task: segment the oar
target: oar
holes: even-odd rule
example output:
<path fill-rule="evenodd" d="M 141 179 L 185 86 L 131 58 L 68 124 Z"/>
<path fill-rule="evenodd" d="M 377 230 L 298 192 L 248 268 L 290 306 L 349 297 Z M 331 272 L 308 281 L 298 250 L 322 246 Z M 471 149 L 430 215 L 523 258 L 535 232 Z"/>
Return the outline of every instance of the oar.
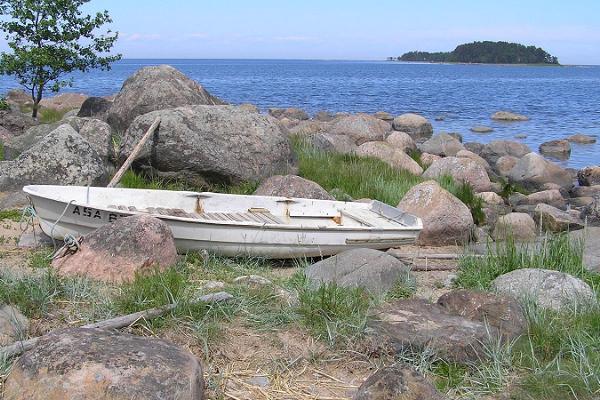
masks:
<path fill-rule="evenodd" d="M 124 174 L 129 168 L 135 159 L 142 149 L 144 145 L 153 134 L 155 130 L 156 130 L 160 123 L 160 118 L 156 118 L 155 120 L 148 130 L 136 145 L 133 150 L 124 163 L 114 176 L 110 182 L 107 186 L 108 188 L 112 188 L 116 186 L 119 182 Z"/>

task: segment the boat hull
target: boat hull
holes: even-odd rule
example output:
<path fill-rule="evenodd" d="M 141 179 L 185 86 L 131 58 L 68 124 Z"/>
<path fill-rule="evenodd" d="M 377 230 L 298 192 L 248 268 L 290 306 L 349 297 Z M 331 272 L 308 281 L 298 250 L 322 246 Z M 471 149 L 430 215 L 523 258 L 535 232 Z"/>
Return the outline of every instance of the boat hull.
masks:
<path fill-rule="evenodd" d="M 180 253 L 203 250 L 225 256 L 252 256 L 278 259 L 328 256 L 353 248 L 387 249 L 405 244 L 414 243 L 420 231 L 420 227 L 413 229 L 405 228 L 396 230 L 386 229 L 334 229 L 322 227 L 306 228 L 299 229 L 285 225 L 238 225 L 234 226 L 195 220 L 186 220 L 159 215 L 152 215 L 162 220 L 169 226 L 173 234 L 177 248 Z M 68 235 L 82 236 L 118 219 L 138 214 L 140 213 L 98 208 L 60 201 L 36 195 L 30 192 L 29 196 L 37 213 L 42 230 L 52 238 L 62 240 Z"/>

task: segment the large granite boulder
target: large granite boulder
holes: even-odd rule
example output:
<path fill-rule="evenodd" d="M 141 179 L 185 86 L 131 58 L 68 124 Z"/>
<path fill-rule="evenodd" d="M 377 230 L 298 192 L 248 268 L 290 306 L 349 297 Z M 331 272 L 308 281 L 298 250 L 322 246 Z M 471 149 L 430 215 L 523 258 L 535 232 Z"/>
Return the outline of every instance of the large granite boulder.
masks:
<path fill-rule="evenodd" d="M 526 145 L 518 142 L 503 140 L 495 140 L 485 145 L 479 155 L 488 161 L 491 165 L 495 165 L 498 159 L 503 156 L 510 156 L 520 158 L 531 152 L 531 149 Z"/>
<path fill-rule="evenodd" d="M 473 320 L 489 324 L 489 326 L 496 328 L 501 335 L 508 339 L 514 339 L 523 334 L 527 328 L 527 320 L 523 310 L 518 301 L 513 297 L 486 292 L 480 292 L 469 290 L 454 290 L 443 295 L 438 299 L 437 304 L 443 307 L 449 312 Z"/>
<path fill-rule="evenodd" d="M 534 212 L 535 217 L 538 223 L 544 230 L 556 233 L 561 232 L 578 230 L 584 228 L 584 221 L 580 220 L 569 213 L 547 204 L 541 203 L 536 205 Z"/>
<path fill-rule="evenodd" d="M 469 184 L 478 192 L 489 191 L 492 185 L 486 170 L 483 166 L 476 162 L 467 158 L 446 157 L 432 163 L 423 174 L 423 178 L 436 179 L 446 175 L 453 177 L 456 182 L 465 182 Z"/>
<path fill-rule="evenodd" d="M 477 163 L 483 167 L 488 173 L 488 175 L 493 173 L 493 171 L 490 165 L 487 161 L 477 154 L 468 150 L 461 150 L 456 153 L 456 157 L 461 158 L 466 158 L 471 160 Z"/>
<path fill-rule="evenodd" d="M 233 106 L 207 106 L 199 105 L 152 112 L 139 117 L 132 123 L 125 136 L 121 147 L 120 158 L 124 160 L 157 117 L 162 120 L 152 140 L 148 141 L 136 160 L 136 165 L 151 167 L 156 173 L 201 185 L 205 183 L 238 183 L 247 181 L 258 182 L 278 173 L 285 172 L 293 162 L 289 139 L 274 118 L 242 110 Z"/>
<path fill-rule="evenodd" d="M 446 133 L 442 133 L 433 136 L 423 143 L 419 145 L 419 150 L 428 153 L 438 155 L 444 157 L 451 156 L 455 156 L 459 151 L 464 150 L 464 146 L 459 140 L 452 136 Z"/>
<path fill-rule="evenodd" d="M 310 137 L 320 133 L 324 133 L 328 128 L 328 124 L 323 122 L 311 120 L 302 120 L 297 125 L 293 126 L 288 129 L 290 135 L 301 136 L 305 136 Z"/>
<path fill-rule="evenodd" d="M 153 111 L 161 110 L 191 105 L 215 105 L 224 104 L 223 101 L 209 94 L 202 86 L 171 66 L 163 65 L 159 66 L 145 67 L 139 70 L 125 81 L 120 91 L 116 96 L 107 114 L 107 121 L 116 132 L 124 132 L 137 117 Z"/>
<path fill-rule="evenodd" d="M 494 120 L 501 121 L 528 121 L 529 119 L 528 117 L 523 115 L 507 111 L 499 111 L 495 113 L 490 117 Z"/>
<path fill-rule="evenodd" d="M 419 115 L 411 113 L 406 113 L 394 118 L 392 125 L 394 130 L 404 132 L 408 134 L 416 141 L 420 141 L 431 137 L 433 133 L 433 129 L 431 123 L 425 118 Z"/>
<path fill-rule="evenodd" d="M 396 352 L 402 353 L 408 350 L 421 352 L 427 349 L 434 352 L 435 356 L 450 362 L 466 363 L 471 362 L 479 362 L 487 357 L 485 353 L 485 344 L 502 336 L 497 329 L 482 322 L 466 318 L 451 312 L 439 305 L 430 303 L 423 299 L 414 298 L 398 300 L 385 304 L 375 309 L 369 324 L 377 336 L 378 340 L 385 341 L 394 348 Z"/>
<path fill-rule="evenodd" d="M 408 366 L 396 366 L 381 369 L 372 375 L 359 387 L 357 392 L 352 400 L 443 400 L 447 398 L 439 393 L 433 385 L 429 382 L 418 372 L 414 369 Z"/>
<path fill-rule="evenodd" d="M 349 250 L 311 265 L 307 268 L 305 273 L 309 283 L 314 289 L 324 284 L 334 283 L 342 287 L 360 287 L 375 295 L 381 295 L 392 289 L 397 282 L 407 280 L 409 273 L 409 268 L 403 263 L 394 257 L 384 252 L 365 248 Z"/>
<path fill-rule="evenodd" d="M 329 133 L 335 135 L 344 135 L 353 139 L 356 145 L 360 145 L 367 142 L 376 141 L 384 141 L 390 132 L 390 125 L 386 122 L 367 114 L 356 114 L 342 117 L 333 121 L 329 129 Z"/>
<path fill-rule="evenodd" d="M 278 108 L 271 108 L 268 110 L 268 114 L 278 119 L 287 118 L 293 120 L 309 120 L 309 115 L 305 111 L 297 108 L 288 108 L 284 109 Z"/>
<path fill-rule="evenodd" d="M 494 226 L 493 236 L 495 240 L 505 240 L 509 238 L 519 241 L 533 241 L 536 237 L 536 227 L 535 222 L 529 214 L 525 213 L 509 213 L 498 218 Z"/>
<path fill-rule="evenodd" d="M 357 155 L 377 158 L 385 162 L 394 168 L 408 171 L 412 174 L 417 175 L 421 175 L 423 171 L 422 167 L 414 160 L 404 152 L 395 148 L 394 148 L 385 142 L 368 142 L 359 146 L 356 150 Z"/>
<path fill-rule="evenodd" d="M 164 340 L 137 336 L 98 329 L 73 328 L 55 331 L 42 337 L 34 348 L 26 353 L 17 360 L 6 382 L 4 393 L 5 398 L 13 400 L 42 400 L 61 399 L 100 400 L 130 400 L 134 399 L 155 400 L 204 400 L 204 379 L 201 365 L 192 354 Z"/>
<path fill-rule="evenodd" d="M 517 203 L 519 205 L 523 204 L 532 205 L 536 205 L 542 203 L 548 204 L 558 208 L 564 208 L 566 205 L 566 201 L 559 189 L 554 189 L 550 190 L 545 190 L 527 195 L 522 200 Z"/>
<path fill-rule="evenodd" d="M 97 154 L 101 156 L 106 162 L 114 161 L 116 157 L 115 150 L 112 139 L 112 131 L 110 125 L 102 120 L 91 118 L 85 122 L 79 130 L 79 134 L 88 141 Z"/>
<path fill-rule="evenodd" d="M 596 297 L 595 293 L 589 285 L 581 280 L 571 275 L 557 271 L 531 268 L 518 269 L 498 277 L 492 282 L 492 288 L 499 293 L 507 294 L 525 301 L 532 301 L 541 307 L 556 310 L 560 310 L 566 307 L 572 307 L 584 304 L 591 304 L 596 302 Z"/>
<path fill-rule="evenodd" d="M 398 205 L 399 209 L 420 217 L 423 221 L 423 229 L 420 234 L 417 243 L 421 245 L 450 245 L 467 243 L 474 225 L 473 219 L 468 207 L 457 198 L 443 188 L 435 181 L 428 181 L 412 187 Z"/>
<path fill-rule="evenodd" d="M 12 136 L 19 136 L 31 127 L 39 123 L 30 116 L 30 115 L 22 113 L 18 111 L 8 110 L 0 110 L 0 127 L 4 128 Z"/>
<path fill-rule="evenodd" d="M 47 97 L 41 100 L 40 106 L 45 108 L 64 111 L 67 110 L 78 110 L 89 96 L 81 93 L 62 93 L 51 97 Z"/>
<path fill-rule="evenodd" d="M 295 175 L 287 175 L 285 176 L 277 175 L 266 179 L 261 184 L 254 193 L 254 195 L 265 196 L 278 196 L 285 197 L 330 200 L 335 200 L 328 192 L 315 182 L 303 178 Z"/>
<path fill-rule="evenodd" d="M 565 160 L 569 158 L 571 153 L 571 147 L 568 140 L 552 140 L 543 143 L 540 145 L 539 150 L 541 154 L 562 160 Z"/>
<path fill-rule="evenodd" d="M 517 157 L 505 155 L 497 159 L 496 163 L 494 165 L 494 170 L 499 176 L 504 177 L 508 177 L 510 173 L 519 160 Z"/>
<path fill-rule="evenodd" d="M 101 119 L 105 118 L 107 113 L 112 105 L 112 101 L 107 100 L 106 98 L 100 97 L 89 97 L 84 101 L 79 110 L 77 114 L 78 117 L 88 117 Z"/>
<path fill-rule="evenodd" d="M 411 136 L 406 133 L 398 131 L 393 131 L 386 139 L 386 143 L 395 148 L 404 152 L 415 151 L 417 147 L 414 141 Z"/>
<path fill-rule="evenodd" d="M 583 170 L 578 171 L 577 176 L 578 181 L 581 186 L 589 186 L 600 185 L 600 166 L 591 166 L 581 169 Z"/>
<path fill-rule="evenodd" d="M 21 190 L 24 185 L 32 184 L 63 185 L 88 185 L 88 177 L 92 184 L 101 186 L 105 184 L 108 177 L 104 161 L 87 141 L 69 125 L 61 125 L 14 160 L 0 162 L 0 191 L 8 191 Z"/>
<path fill-rule="evenodd" d="M 556 184 L 565 189 L 570 189 L 573 185 L 573 180 L 571 175 L 568 171 L 553 163 L 547 160 L 541 155 L 534 153 L 529 153 L 521 158 L 515 165 L 508 175 L 509 179 L 520 184 L 529 190 L 535 191 L 544 190 L 546 184 L 551 183 Z"/>
<path fill-rule="evenodd" d="M 354 140 L 351 137 L 343 135 L 338 135 L 327 133 L 319 133 L 311 137 L 311 143 L 315 148 L 329 152 L 334 152 L 344 154 L 348 154 L 356 152 L 357 147 Z"/>
<path fill-rule="evenodd" d="M 136 274 L 146 273 L 165 269 L 172 266 L 177 261 L 177 252 L 171 230 L 165 222 L 151 216 L 143 214 L 119 219 L 115 214 L 116 221 L 101 227 L 85 236 L 77 252 L 55 259 L 51 264 L 60 274 L 66 276 L 82 276 L 106 282 L 117 283 L 134 280 Z"/>

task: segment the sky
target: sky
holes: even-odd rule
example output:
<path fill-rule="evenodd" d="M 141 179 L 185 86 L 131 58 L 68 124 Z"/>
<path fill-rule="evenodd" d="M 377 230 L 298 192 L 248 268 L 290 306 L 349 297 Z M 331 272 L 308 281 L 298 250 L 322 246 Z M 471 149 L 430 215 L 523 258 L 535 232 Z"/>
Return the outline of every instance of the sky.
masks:
<path fill-rule="evenodd" d="M 114 21 L 111 27 L 120 33 L 120 39 L 115 49 L 127 58 L 245 58 L 370 60 L 396 56 L 410 50 L 449 51 L 459 44 L 479 40 L 503 40 L 538 46 L 557 56 L 563 64 L 600 64 L 600 0 L 508 0 L 498 1 L 476 0 L 365 1 L 351 0 L 294 1 L 254 0 L 189 1 L 181 0 L 92 0 L 85 8 L 90 10 L 108 9 Z M 6 49 L 5 43 L 0 41 L 0 50 Z"/>

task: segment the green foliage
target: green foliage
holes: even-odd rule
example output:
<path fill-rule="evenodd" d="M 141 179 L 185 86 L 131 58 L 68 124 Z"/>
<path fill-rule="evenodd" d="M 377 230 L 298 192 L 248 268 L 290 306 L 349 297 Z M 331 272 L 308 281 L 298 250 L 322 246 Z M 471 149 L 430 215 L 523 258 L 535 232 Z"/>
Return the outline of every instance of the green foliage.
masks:
<path fill-rule="evenodd" d="M 7 101 L 6 101 L 4 97 L 0 97 L 0 111 L 3 111 L 10 110 L 10 106 Z"/>
<path fill-rule="evenodd" d="M 120 59 L 121 55 L 111 56 L 107 55 L 118 38 L 118 34 L 110 31 L 99 35 L 95 32 L 104 25 L 112 21 L 107 11 L 99 12 L 94 15 L 87 15 L 80 9 L 91 0 L 2 0 L 0 4 L 0 12 L 3 17 L 0 21 L 0 29 L 6 33 L 10 53 L 2 53 L 0 60 L 0 73 L 14 76 L 31 94 L 34 102 L 32 116 L 37 118 L 37 110 L 45 90 L 57 92 L 63 87 L 71 85 L 72 81 L 64 78 L 66 74 L 76 71 L 85 72 L 96 68 L 109 69 L 112 62 Z"/>
<path fill-rule="evenodd" d="M 325 284 L 314 290 L 306 288 L 300 292 L 300 299 L 299 313 L 302 319 L 302 323 L 314 333 L 318 338 L 326 340 L 333 345 L 350 341 L 362 335 L 366 326 L 368 309 L 370 304 L 369 296 L 360 288 L 345 288 L 332 284 Z"/>
<path fill-rule="evenodd" d="M 15 209 L 2 209 L 4 210 L 0 210 L 0 221 L 5 220 L 10 220 L 15 222 L 19 222 L 21 220 L 21 216 L 22 214 L 21 210 Z"/>
<path fill-rule="evenodd" d="M 39 121 L 44 124 L 50 124 L 55 123 L 62 120 L 64 116 L 69 110 L 65 109 L 41 108 L 38 108 L 37 112 Z M 21 106 L 21 112 L 26 113 L 33 113 L 33 106 L 29 105 Z"/>
<path fill-rule="evenodd" d="M 436 52 L 432 53 L 419 51 L 412 51 L 404 54 L 397 59 L 404 61 L 445 62 L 474 63 L 507 64 L 546 64 L 559 65 L 558 58 L 549 54 L 543 49 L 533 46 L 526 46 L 516 43 L 484 41 L 458 45 L 454 51 L 450 52 Z"/>
<path fill-rule="evenodd" d="M 40 250 L 34 252 L 30 254 L 28 258 L 29 266 L 34 269 L 39 269 L 50 268 L 51 260 L 49 252 L 45 250 Z"/>
<path fill-rule="evenodd" d="M 4 144 L 0 139 L 0 161 L 4 161 L 5 157 L 5 153 Z"/>
<path fill-rule="evenodd" d="M 484 204 L 483 200 L 476 195 L 471 185 L 465 182 L 457 183 L 450 175 L 445 175 L 438 178 L 439 185 L 451 193 L 464 203 L 470 210 L 475 224 L 480 225 L 485 222 L 485 215 L 483 211 Z"/>
<path fill-rule="evenodd" d="M 40 317 L 44 315 L 55 298 L 60 296 L 62 292 L 62 284 L 60 279 L 53 270 L 48 269 L 41 274 L 34 276 L 20 277 L 16 277 L 6 273 L 0 274 L 0 302 L 16 306 L 24 314 L 29 317 Z"/>
<path fill-rule="evenodd" d="M 416 290 L 416 280 L 407 272 L 406 274 L 396 281 L 393 287 L 387 292 L 386 297 L 388 300 L 410 298 L 415 294 Z"/>
<path fill-rule="evenodd" d="M 547 236 L 539 246 L 516 243 L 514 239 L 509 237 L 506 241 L 488 245 L 488 253 L 482 258 L 467 255 L 460 260 L 458 273 L 454 283 L 459 287 L 477 289 L 489 289 L 491 283 L 496 277 L 520 268 L 542 268 L 560 271 L 579 277 L 594 287 L 600 287 L 600 275 L 588 271 L 583 264 L 583 243 L 576 241 L 571 241 L 568 235 L 562 234 L 551 236 Z"/>

